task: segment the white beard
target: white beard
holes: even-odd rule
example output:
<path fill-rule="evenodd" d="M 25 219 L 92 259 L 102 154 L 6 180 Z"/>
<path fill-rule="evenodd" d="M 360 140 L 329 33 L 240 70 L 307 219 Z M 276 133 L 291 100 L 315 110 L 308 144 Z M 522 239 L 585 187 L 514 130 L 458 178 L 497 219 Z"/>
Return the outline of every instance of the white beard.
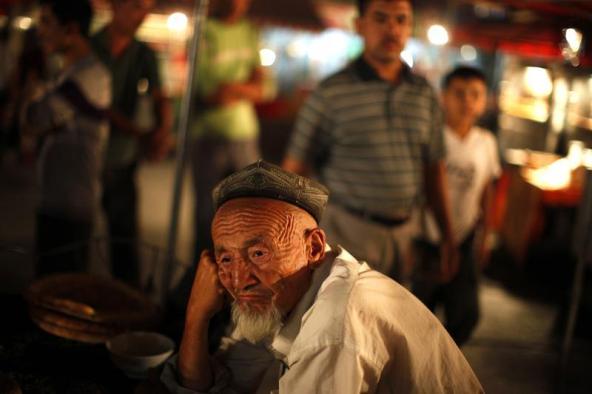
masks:
<path fill-rule="evenodd" d="M 273 336 L 281 326 L 282 318 L 281 312 L 274 306 L 265 312 L 261 312 L 247 309 L 245 310 L 241 309 L 235 301 L 232 305 L 232 319 L 235 325 L 235 333 L 239 338 L 243 338 L 254 344 L 259 342 L 266 338 Z"/>

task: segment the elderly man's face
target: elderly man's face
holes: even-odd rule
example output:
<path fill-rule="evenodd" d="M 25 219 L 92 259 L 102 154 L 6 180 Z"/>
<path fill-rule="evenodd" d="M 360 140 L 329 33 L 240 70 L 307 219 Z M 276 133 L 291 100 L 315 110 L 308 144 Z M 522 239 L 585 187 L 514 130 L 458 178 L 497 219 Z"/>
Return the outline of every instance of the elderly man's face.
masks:
<path fill-rule="evenodd" d="M 309 256 L 311 232 L 317 225 L 313 218 L 304 211 L 290 204 L 281 201 L 263 198 L 241 198 L 227 201 L 217 212 L 213 222 L 212 229 L 216 258 L 221 282 L 235 300 L 239 310 L 259 314 L 264 314 L 274 307 L 283 315 L 287 314 L 295 305 L 309 287 L 311 275 Z"/>

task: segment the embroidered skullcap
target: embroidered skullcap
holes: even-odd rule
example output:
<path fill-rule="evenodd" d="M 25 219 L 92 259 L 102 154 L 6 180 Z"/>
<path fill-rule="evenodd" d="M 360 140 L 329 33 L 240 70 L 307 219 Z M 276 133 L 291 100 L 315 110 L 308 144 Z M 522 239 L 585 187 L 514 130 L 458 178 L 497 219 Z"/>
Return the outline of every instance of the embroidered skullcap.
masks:
<path fill-rule="evenodd" d="M 260 197 L 280 200 L 297 206 L 311 214 L 318 223 L 327 204 L 329 193 L 326 187 L 315 181 L 284 170 L 280 167 L 264 161 L 260 160 L 224 178 L 214 189 L 212 193 L 214 204 L 216 210 L 224 203 L 229 200 L 242 197 Z"/>

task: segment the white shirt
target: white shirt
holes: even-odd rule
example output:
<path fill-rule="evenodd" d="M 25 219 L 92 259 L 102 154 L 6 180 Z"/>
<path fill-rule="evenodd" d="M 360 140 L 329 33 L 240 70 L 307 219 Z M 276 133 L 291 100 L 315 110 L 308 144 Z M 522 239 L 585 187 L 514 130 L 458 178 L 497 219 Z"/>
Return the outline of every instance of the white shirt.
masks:
<path fill-rule="evenodd" d="M 473 127 L 466 136 L 462 139 L 447 126 L 444 132 L 447 155 L 445 159 L 447 179 L 447 187 L 451 210 L 451 222 L 455 239 L 460 243 L 474 228 L 481 213 L 481 198 L 485 187 L 495 178 L 499 177 L 501 172 L 496 139 L 492 133 L 479 127 Z M 435 243 L 439 241 L 439 232 L 435 221 L 430 212 L 426 214 L 426 225 L 428 239 Z"/>
<path fill-rule="evenodd" d="M 216 358 L 228 369 L 215 371 L 215 384 L 210 392 L 305 393 L 361 393 L 365 392 L 386 393 L 479 393 L 484 391 L 463 355 L 435 316 L 418 300 L 402 286 L 352 257 L 347 251 L 337 247 L 335 252 L 328 253 L 325 261 L 316 271 L 310 288 L 297 305 L 288 320 L 269 344 L 255 345 L 225 337 Z M 176 393 L 193 393 L 177 385 L 174 358 L 165 367 L 161 379 L 170 391 Z"/>
<path fill-rule="evenodd" d="M 87 101 L 98 109 L 108 108 L 111 102 L 111 78 L 109 72 L 92 54 L 75 63 L 62 73 L 56 85 L 49 88 L 41 98 L 30 105 L 27 115 L 29 124 L 41 133 L 50 131 L 44 142 L 39 161 L 40 209 L 46 213 L 65 215 L 73 219 L 92 219 L 98 206 L 100 194 L 100 179 L 104 150 L 109 135 L 109 125 L 107 119 L 94 119 L 80 112 L 59 92 L 58 87 L 65 81 L 73 81 Z"/>

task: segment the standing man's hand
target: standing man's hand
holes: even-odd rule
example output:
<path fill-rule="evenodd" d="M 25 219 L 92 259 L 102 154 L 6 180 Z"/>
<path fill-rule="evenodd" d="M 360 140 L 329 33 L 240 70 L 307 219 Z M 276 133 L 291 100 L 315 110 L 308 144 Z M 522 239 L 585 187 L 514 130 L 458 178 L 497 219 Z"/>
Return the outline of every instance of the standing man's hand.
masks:
<path fill-rule="evenodd" d="M 451 281 L 456 275 L 458 273 L 460 257 L 459 256 L 459 251 L 457 245 L 451 240 L 443 240 L 440 246 L 440 266 L 439 279 L 441 283 L 447 283 Z"/>
<path fill-rule="evenodd" d="M 169 153 L 174 146 L 175 141 L 171 133 L 163 128 L 158 128 L 148 134 L 147 149 L 146 153 L 148 160 L 153 161 L 159 161 L 164 159 Z"/>
<path fill-rule="evenodd" d="M 439 160 L 429 165 L 424 168 L 424 174 L 427 200 L 436 220 L 442 239 L 440 246 L 440 264 L 439 281 L 442 283 L 450 282 L 457 274 L 459 266 L 459 254 L 452 228 L 448 192 L 445 186 L 446 182 L 446 172 L 443 160 Z"/>
<path fill-rule="evenodd" d="M 228 82 L 220 85 L 216 93 L 212 98 L 213 103 L 218 106 L 225 107 L 230 106 L 237 102 L 241 99 L 240 92 L 240 83 L 232 83 Z"/>
<path fill-rule="evenodd" d="M 151 93 L 153 100 L 156 117 L 156 126 L 147 134 L 146 149 L 146 156 L 149 161 L 158 161 L 164 159 L 174 146 L 175 139 L 171 132 L 172 126 L 172 112 L 170 102 L 163 92 L 160 88 L 155 88 Z"/>
<path fill-rule="evenodd" d="M 225 107 L 230 106 L 241 100 L 246 100 L 254 103 L 258 103 L 266 99 L 266 91 L 264 88 L 264 70 L 260 67 L 256 67 L 252 72 L 248 80 L 240 82 L 228 82 L 220 84 L 215 92 L 204 100 L 205 103 L 211 105 Z"/>

